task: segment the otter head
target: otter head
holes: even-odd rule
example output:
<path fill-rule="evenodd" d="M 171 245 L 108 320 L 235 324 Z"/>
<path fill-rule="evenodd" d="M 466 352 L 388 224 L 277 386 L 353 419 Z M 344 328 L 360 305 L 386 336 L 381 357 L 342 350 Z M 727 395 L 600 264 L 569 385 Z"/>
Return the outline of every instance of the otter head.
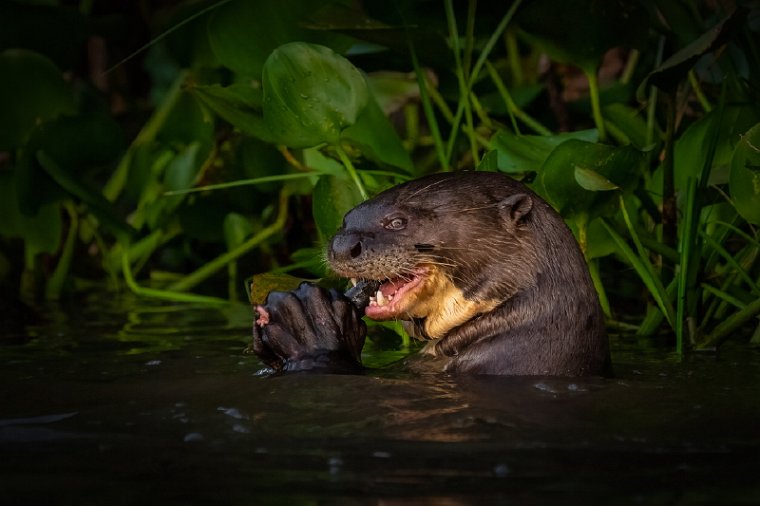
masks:
<path fill-rule="evenodd" d="M 449 331 L 505 302 L 522 288 L 533 283 L 535 276 L 534 241 L 535 235 L 531 218 L 534 211 L 534 196 L 520 184 L 502 175 L 485 173 L 459 173 L 434 175 L 392 188 L 352 209 L 345 217 L 341 228 L 328 244 L 327 258 L 332 269 L 343 277 L 379 280 L 383 283 L 365 311 L 367 316 L 376 320 L 396 319 L 414 322 L 409 328 L 416 337 L 434 339 L 445 337 Z"/>

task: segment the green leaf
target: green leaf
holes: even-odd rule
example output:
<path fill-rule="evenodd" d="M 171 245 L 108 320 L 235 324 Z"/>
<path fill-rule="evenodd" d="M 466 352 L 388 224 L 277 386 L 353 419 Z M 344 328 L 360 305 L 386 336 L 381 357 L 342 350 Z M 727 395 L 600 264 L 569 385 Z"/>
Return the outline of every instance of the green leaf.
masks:
<path fill-rule="evenodd" d="M 411 174 L 413 168 L 412 160 L 402 144 L 397 134 L 373 97 L 369 97 L 367 105 L 357 119 L 355 124 L 347 128 L 342 132 L 341 139 L 358 148 L 366 158 L 378 164 L 400 168 Z"/>
<path fill-rule="evenodd" d="M 166 191 L 180 190 L 192 187 L 202 166 L 203 159 L 199 159 L 199 154 L 200 142 L 193 142 L 180 151 L 167 166 L 164 178 L 164 186 Z"/>
<path fill-rule="evenodd" d="M 308 30 L 303 25 L 313 13 L 325 5 L 324 0 L 257 0 L 256 2 L 244 1 L 233 1 L 216 9 L 208 25 L 208 33 L 210 45 L 218 61 L 238 74 L 255 78 L 260 78 L 266 60 L 276 47 L 294 41 L 314 42 L 342 51 L 350 47 L 351 42 L 348 37 L 331 32 Z"/>
<path fill-rule="evenodd" d="M 624 140 L 639 149 L 643 149 L 648 148 L 647 143 L 647 125 L 645 120 L 640 114 L 639 110 L 633 108 L 622 103 L 614 103 L 603 107 L 603 116 L 624 136 Z"/>
<path fill-rule="evenodd" d="M 254 275 L 251 280 L 250 285 L 249 298 L 252 303 L 263 303 L 270 292 L 275 291 L 288 291 L 295 290 L 305 279 L 296 277 L 288 274 L 276 273 L 269 272 Z"/>
<path fill-rule="evenodd" d="M 656 69 L 649 74 L 642 82 L 637 91 L 637 98 L 643 102 L 649 83 L 666 91 L 672 91 L 694 65 L 699 58 L 723 44 L 731 37 L 738 32 L 746 16 L 747 11 L 743 8 L 733 10 L 719 22 L 696 39 L 668 58 Z"/>
<path fill-rule="evenodd" d="M 28 216 L 20 212 L 17 199 L 16 182 L 16 174 L 12 171 L 0 171 L 0 222 L 0 236 L 8 238 L 19 238 L 23 240 L 29 254 L 33 256 L 38 253 L 53 253 L 58 250 L 62 238 L 61 233 L 62 226 L 60 206 L 57 202 L 40 206 L 35 214 Z"/>
<path fill-rule="evenodd" d="M 244 137 L 240 142 L 237 162 L 233 168 L 235 172 L 234 179 L 250 179 L 276 176 L 290 173 L 294 170 L 287 162 L 280 151 L 273 145 L 256 138 Z M 258 184 L 253 188 L 246 188 L 241 190 L 245 195 L 240 196 L 250 201 L 252 189 L 257 192 L 272 194 L 278 192 L 281 186 L 277 182 Z M 250 211 L 256 211 L 255 207 Z M 307 162 L 307 166 L 312 167 Z"/>
<path fill-rule="evenodd" d="M 576 182 L 585 190 L 594 191 L 607 191 L 619 189 L 619 187 L 597 172 L 593 170 L 581 167 L 576 165 L 574 173 Z"/>
<path fill-rule="evenodd" d="M 320 177 L 314 189 L 312 202 L 313 214 L 318 230 L 323 241 L 331 238 L 340 227 L 345 214 L 363 200 L 355 186 L 349 181 L 333 176 L 326 175 Z"/>
<path fill-rule="evenodd" d="M 584 212 L 591 219 L 606 212 L 605 208 L 617 194 L 599 190 L 609 190 L 613 186 L 626 190 L 636 182 L 643 166 L 644 158 L 641 152 L 630 146 L 617 148 L 606 145 L 574 140 L 570 140 L 556 147 L 546 160 L 540 171 L 541 180 L 546 196 L 564 217 L 572 217 Z M 594 188 L 594 192 L 581 185 L 581 180 L 585 185 Z"/>
<path fill-rule="evenodd" d="M 517 23 L 526 39 L 542 48 L 553 60 L 578 66 L 586 73 L 595 72 L 605 52 L 611 48 L 621 46 L 632 48 L 645 47 L 648 30 L 648 16 L 640 2 L 633 0 L 576 0 L 571 2 L 566 0 L 535 0 L 527 3 L 517 16 Z"/>
<path fill-rule="evenodd" d="M 731 169 L 729 185 L 730 192 L 739 213 L 748 221 L 755 224 L 760 224 L 760 122 L 744 134 L 736 147 L 731 162 Z"/>
<path fill-rule="evenodd" d="M 630 247 L 622 236 L 610 225 L 603 219 L 601 222 L 609 235 L 615 242 L 621 254 L 627 259 L 651 294 L 663 315 L 664 315 L 672 327 L 674 327 L 675 317 L 675 312 L 667 292 L 649 260 L 646 256 L 639 255 Z"/>
<path fill-rule="evenodd" d="M 191 93 L 184 92 L 178 95 L 176 103 L 171 108 L 155 139 L 170 146 L 178 143 L 185 144 L 201 141 L 210 144 L 214 135 L 214 127 L 213 116 L 207 112 L 201 104 L 199 98 Z"/>
<path fill-rule="evenodd" d="M 617 252 L 617 245 L 613 239 L 603 226 L 602 219 L 597 218 L 593 220 L 587 225 L 586 238 L 587 249 L 586 250 L 586 259 L 591 259 L 604 257 Z"/>
<path fill-rule="evenodd" d="M 517 135 L 507 130 L 500 130 L 491 138 L 491 147 L 497 151 L 497 166 L 499 170 L 509 173 L 537 172 L 554 148 L 566 141 L 573 139 L 594 142 L 598 141 L 598 134 L 596 130 L 588 130 L 565 133 L 549 136 L 525 135 Z"/>
<path fill-rule="evenodd" d="M 218 85 L 195 85 L 190 88 L 190 92 L 194 94 L 202 103 L 221 117 L 244 133 L 267 142 L 274 142 L 274 138 L 269 131 L 262 114 L 263 93 L 261 87 L 253 84 L 237 83 L 226 87 Z"/>
<path fill-rule="evenodd" d="M 760 108 L 743 105 L 725 106 L 722 117 L 717 109 L 709 113 L 690 125 L 682 135 L 676 140 L 674 154 L 674 179 L 676 190 L 685 188 L 689 177 L 700 178 L 702 167 L 707 156 L 712 136 L 718 136 L 710 174 L 710 180 L 706 184 L 724 184 L 728 182 L 729 176 L 729 167 L 737 145 L 742 135 L 760 120 Z"/>
<path fill-rule="evenodd" d="M 17 188 L 20 208 L 25 214 L 32 215 L 43 205 L 65 197 L 65 193 L 40 165 L 37 156 L 38 151 L 43 151 L 74 177 L 83 178 L 89 169 L 98 168 L 113 162 L 122 151 L 125 144 L 124 134 L 118 124 L 108 116 L 97 114 L 88 114 L 75 116 L 62 116 L 41 125 L 34 130 L 21 150 L 17 166 Z"/>
<path fill-rule="evenodd" d="M 37 158 L 42 168 L 63 188 L 69 193 L 77 197 L 86 204 L 92 213 L 123 243 L 128 243 L 137 232 L 121 219 L 111 203 L 104 198 L 101 194 L 84 186 L 78 179 L 64 169 L 44 151 L 38 151 Z"/>
<path fill-rule="evenodd" d="M 498 152 L 495 150 L 490 150 L 484 154 L 477 166 L 476 170 L 479 171 L 495 172 L 498 171 Z"/>
<path fill-rule="evenodd" d="M 310 168 L 322 174 L 336 176 L 349 182 L 350 178 L 344 166 L 334 158 L 325 155 L 322 149 L 318 148 L 309 148 L 303 150 L 303 156 L 305 165 Z"/>
<path fill-rule="evenodd" d="M 290 257 L 292 261 L 296 263 L 300 269 L 303 269 L 316 277 L 322 278 L 328 275 L 328 270 L 325 260 L 324 262 L 325 253 L 323 248 L 315 247 L 309 247 L 307 248 L 301 248 L 293 252 Z"/>
<path fill-rule="evenodd" d="M 295 148 L 305 148 L 324 143 L 337 144 L 343 130 L 354 124 L 368 103 L 370 95 L 365 78 L 349 61 L 328 48 L 312 44 L 293 42 L 277 48 L 266 61 L 263 72 L 264 100 L 264 119 L 278 143 Z"/>
<path fill-rule="evenodd" d="M 250 219 L 238 213 L 229 213 L 225 216 L 223 225 L 225 241 L 228 250 L 231 250 L 243 243 L 253 232 L 253 228 Z"/>
<path fill-rule="evenodd" d="M 62 114 L 70 114 L 76 111 L 72 92 L 64 80 L 61 71 L 48 59 L 34 52 L 14 49 L 0 53 L 0 109 L 0 151 L 12 150 L 22 145 L 35 127 Z"/>

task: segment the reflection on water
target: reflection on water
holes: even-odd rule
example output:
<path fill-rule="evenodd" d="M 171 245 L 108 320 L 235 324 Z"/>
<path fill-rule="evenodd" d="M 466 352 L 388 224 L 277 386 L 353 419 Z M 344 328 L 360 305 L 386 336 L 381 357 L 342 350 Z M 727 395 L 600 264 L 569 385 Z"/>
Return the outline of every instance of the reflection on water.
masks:
<path fill-rule="evenodd" d="M 682 364 L 660 351 L 633 353 L 621 342 L 615 343 L 616 379 L 585 379 L 412 376 L 391 367 L 362 376 L 294 375 L 268 378 L 255 375 L 260 366 L 255 358 L 241 355 L 250 328 L 250 310 L 245 307 L 218 309 L 109 298 L 101 295 L 63 307 L 41 309 L 41 321 L 8 328 L 0 343 L 2 394 L 0 425 L 0 505 L 64 502 L 82 504 L 132 504 L 148 500 L 170 504 L 481 504 L 516 503 L 624 504 L 757 503 L 760 499 L 757 447 L 760 442 L 760 358 L 755 351 L 726 352 L 721 356 L 696 356 Z"/>

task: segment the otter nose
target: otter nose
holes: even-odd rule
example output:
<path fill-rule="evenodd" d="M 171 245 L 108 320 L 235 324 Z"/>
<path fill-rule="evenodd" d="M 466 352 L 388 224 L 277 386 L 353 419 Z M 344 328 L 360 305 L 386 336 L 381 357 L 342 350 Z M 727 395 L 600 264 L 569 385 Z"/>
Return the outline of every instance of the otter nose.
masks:
<path fill-rule="evenodd" d="M 355 259 L 360 256 L 363 250 L 361 239 L 357 234 L 349 233 L 339 233 L 333 237 L 329 247 L 329 259 L 333 261 L 350 261 Z"/>

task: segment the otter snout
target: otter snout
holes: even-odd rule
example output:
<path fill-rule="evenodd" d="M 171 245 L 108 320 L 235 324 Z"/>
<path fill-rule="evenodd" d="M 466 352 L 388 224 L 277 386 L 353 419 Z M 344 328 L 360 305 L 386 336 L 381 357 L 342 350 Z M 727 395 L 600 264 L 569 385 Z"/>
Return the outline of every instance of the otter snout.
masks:
<path fill-rule="evenodd" d="M 345 232 L 338 232 L 332 239 L 328 247 L 328 258 L 331 263 L 338 262 L 350 262 L 360 257 L 364 248 L 361 238 L 358 234 Z"/>

